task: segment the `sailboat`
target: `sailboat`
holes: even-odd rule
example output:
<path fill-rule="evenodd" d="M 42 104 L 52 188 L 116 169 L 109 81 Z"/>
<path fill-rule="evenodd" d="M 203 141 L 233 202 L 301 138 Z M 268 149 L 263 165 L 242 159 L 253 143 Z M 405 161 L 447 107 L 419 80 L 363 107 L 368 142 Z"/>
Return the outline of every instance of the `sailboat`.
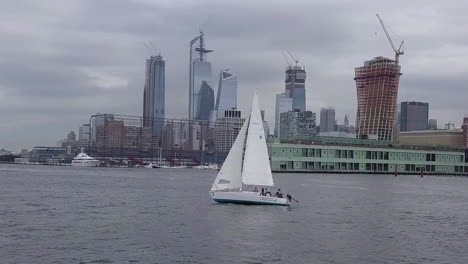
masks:
<path fill-rule="evenodd" d="M 249 116 L 245 121 L 229 153 L 214 182 L 210 191 L 211 196 L 214 201 L 222 203 L 234 203 L 264 205 L 279 205 L 288 206 L 290 202 L 285 198 L 261 195 L 253 190 L 260 188 L 267 188 L 272 191 L 275 186 L 273 181 L 264 131 L 258 100 L 257 92 L 255 92 L 251 112 Z"/>

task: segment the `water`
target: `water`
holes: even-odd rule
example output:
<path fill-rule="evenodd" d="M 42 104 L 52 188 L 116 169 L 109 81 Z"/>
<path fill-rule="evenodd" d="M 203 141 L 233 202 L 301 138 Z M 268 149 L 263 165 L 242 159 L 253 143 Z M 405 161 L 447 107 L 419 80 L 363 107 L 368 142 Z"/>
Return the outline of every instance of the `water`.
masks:
<path fill-rule="evenodd" d="M 210 170 L 170 169 L 127 169 L 0 165 L 0 249 L 1 263 L 468 263 L 468 178 L 400 176 L 358 175 L 274 174 L 275 180 L 284 190 L 288 190 L 301 202 L 290 207 L 229 205 L 214 203 L 207 193 L 217 172 Z"/>

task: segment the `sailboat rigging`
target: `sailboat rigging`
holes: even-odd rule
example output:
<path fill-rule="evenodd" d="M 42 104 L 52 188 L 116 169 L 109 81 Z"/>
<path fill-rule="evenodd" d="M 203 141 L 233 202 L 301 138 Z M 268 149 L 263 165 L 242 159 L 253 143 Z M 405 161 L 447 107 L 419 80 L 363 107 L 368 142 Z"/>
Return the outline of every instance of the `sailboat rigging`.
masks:
<path fill-rule="evenodd" d="M 252 108 L 249 116 L 244 123 L 225 161 L 212 186 L 210 193 L 214 201 L 224 203 L 258 204 L 273 205 L 289 205 L 288 199 L 279 197 L 275 197 L 262 195 L 258 192 L 250 191 L 251 187 L 272 188 L 275 186 L 273 181 L 264 131 L 260 110 L 257 93 L 255 93 L 253 100 Z"/>

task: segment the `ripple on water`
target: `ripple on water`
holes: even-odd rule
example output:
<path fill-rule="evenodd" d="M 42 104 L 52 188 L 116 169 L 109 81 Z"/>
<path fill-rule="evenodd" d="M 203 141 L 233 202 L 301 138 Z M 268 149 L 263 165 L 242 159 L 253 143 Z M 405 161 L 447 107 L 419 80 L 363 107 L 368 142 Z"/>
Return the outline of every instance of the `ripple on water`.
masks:
<path fill-rule="evenodd" d="M 467 263 L 466 240 L 468 233 L 468 207 L 463 201 L 468 201 L 468 180 L 446 178 L 443 182 L 409 177 L 389 178 L 385 176 L 367 175 L 275 174 L 275 181 L 301 202 L 287 208 L 217 204 L 207 195 L 216 171 L 112 169 L 106 168 L 80 169 L 40 166 L 24 166 L 8 165 L 9 170 L 0 172 L 0 253 L 11 263 L 233 263 L 418 263 Z M 345 186 L 365 186 L 369 191 L 362 191 Z"/>
<path fill-rule="evenodd" d="M 100 260 L 95 260 L 88 262 L 91 263 L 112 263 L 114 262 L 108 259 L 98 259 Z"/>

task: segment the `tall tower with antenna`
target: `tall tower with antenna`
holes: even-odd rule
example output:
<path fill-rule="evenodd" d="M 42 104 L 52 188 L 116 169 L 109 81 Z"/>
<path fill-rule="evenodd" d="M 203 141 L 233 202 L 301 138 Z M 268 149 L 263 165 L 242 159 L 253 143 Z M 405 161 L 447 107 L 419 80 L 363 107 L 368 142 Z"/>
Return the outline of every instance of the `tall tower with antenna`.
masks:
<path fill-rule="evenodd" d="M 189 116 L 189 120 L 193 121 L 193 120 L 197 119 L 201 110 L 206 111 L 206 109 L 200 109 L 199 99 L 199 95 L 202 85 L 207 89 L 211 89 L 212 73 L 211 63 L 207 61 L 206 54 L 214 51 L 212 50 L 206 49 L 205 46 L 204 34 L 201 30 L 199 35 L 190 41 L 189 70 L 189 110 L 188 112 Z M 194 47 L 198 42 L 198 46 L 194 48 Z M 215 103 L 210 103 L 211 106 Z"/>
<path fill-rule="evenodd" d="M 285 58 L 288 64 L 286 68 L 285 75 L 285 95 L 290 98 L 292 98 L 292 107 L 293 111 L 297 111 L 301 112 L 306 111 L 306 97 L 305 86 L 306 74 L 305 67 L 299 65 L 299 58 L 295 58 L 288 50 L 288 53 L 294 62 L 294 65 L 288 61 L 286 55 Z"/>

